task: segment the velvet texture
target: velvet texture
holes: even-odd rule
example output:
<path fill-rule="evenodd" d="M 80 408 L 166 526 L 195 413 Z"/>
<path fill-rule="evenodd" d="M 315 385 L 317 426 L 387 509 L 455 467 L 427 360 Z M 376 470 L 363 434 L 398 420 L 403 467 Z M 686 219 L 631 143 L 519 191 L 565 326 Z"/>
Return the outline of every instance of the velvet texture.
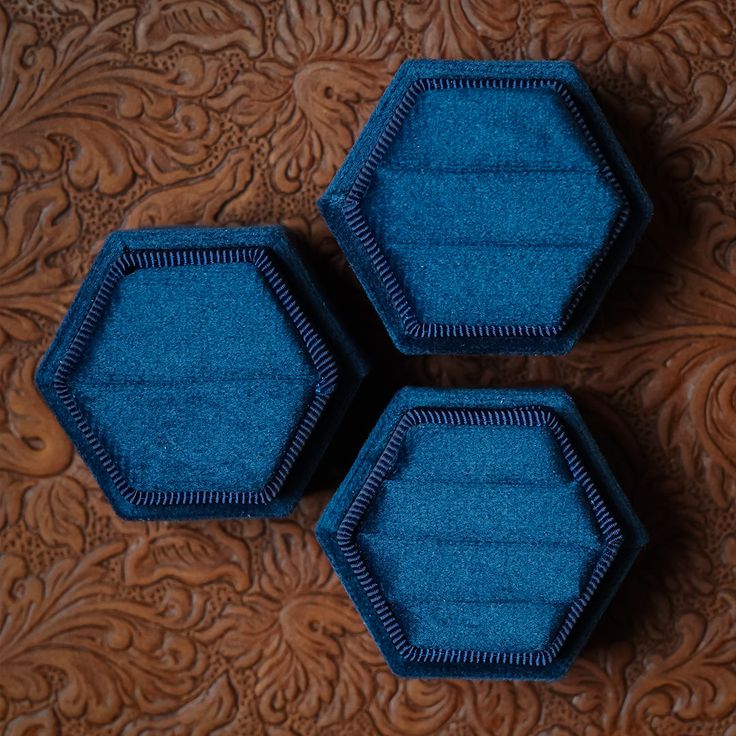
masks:
<path fill-rule="evenodd" d="M 650 202 L 585 83 L 567 62 L 472 62 L 408 61 L 401 67 L 319 205 L 399 350 L 408 353 L 476 352 L 562 353 L 570 349 L 587 325 L 608 286 L 622 266 L 650 217 Z"/>
<path fill-rule="evenodd" d="M 645 532 L 585 427 L 570 398 L 558 389 L 500 390 L 445 390 L 408 388 L 399 391 L 382 416 L 341 487 L 326 508 L 317 528 L 317 536 L 393 671 L 403 676 L 434 677 L 555 679 L 567 671 L 646 539 Z"/>
<path fill-rule="evenodd" d="M 280 516 L 292 510 L 366 367 L 327 307 L 281 227 L 229 229 L 170 229 L 117 232 L 107 240 L 37 373 L 37 384 L 118 512 L 128 518 L 184 518 L 237 515 Z"/>

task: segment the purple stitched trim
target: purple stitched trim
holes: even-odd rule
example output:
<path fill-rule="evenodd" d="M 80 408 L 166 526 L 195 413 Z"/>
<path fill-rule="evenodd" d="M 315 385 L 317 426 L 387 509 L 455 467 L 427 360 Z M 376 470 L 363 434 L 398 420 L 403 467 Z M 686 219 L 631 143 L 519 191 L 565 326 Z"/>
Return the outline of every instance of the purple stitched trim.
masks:
<path fill-rule="evenodd" d="M 337 384 L 338 374 L 337 366 L 326 345 L 295 300 L 267 250 L 261 247 L 238 247 L 126 250 L 110 267 L 65 355 L 54 374 L 54 388 L 118 491 L 125 500 L 135 505 L 157 505 L 231 503 L 266 504 L 282 489 L 290 471 L 307 441 Z M 117 284 L 125 277 L 140 269 L 151 268 L 170 268 L 189 265 L 230 264 L 251 263 L 260 273 L 293 322 L 320 377 L 313 397 L 276 470 L 263 489 L 256 491 L 195 490 L 149 491 L 135 489 L 130 486 L 113 458 L 97 437 L 75 399 L 69 381 L 110 301 Z"/>
<path fill-rule="evenodd" d="M 601 266 L 613 243 L 617 240 L 630 216 L 630 207 L 623 188 L 612 170 L 567 86 L 558 80 L 532 79 L 443 78 L 425 78 L 412 81 L 385 127 L 343 202 L 343 215 L 359 241 L 363 244 L 373 265 L 402 321 L 406 334 L 415 338 L 556 336 L 567 326 L 575 310 Z M 604 245 L 577 287 L 558 325 L 484 325 L 480 324 L 420 322 L 393 268 L 372 232 L 361 210 L 361 201 L 369 186 L 380 162 L 398 133 L 403 122 L 421 93 L 431 90 L 455 88 L 494 89 L 531 89 L 550 88 L 560 96 L 592 149 L 600 165 L 600 173 L 613 188 L 620 203 L 619 210 Z"/>
<path fill-rule="evenodd" d="M 456 409 L 412 408 L 405 413 L 393 431 L 386 446 L 338 528 L 337 542 L 353 572 L 366 594 L 398 653 L 407 660 L 421 662 L 498 664 L 546 666 L 554 660 L 613 561 L 623 540 L 619 526 L 606 507 L 592 479 L 576 453 L 561 422 L 549 408 L 537 406 L 509 409 Z M 439 424 L 450 425 L 547 427 L 553 433 L 574 478 L 582 488 L 591 505 L 596 521 L 605 541 L 604 549 L 583 592 L 570 606 L 559 631 L 546 649 L 522 652 L 496 652 L 447 648 L 418 647 L 410 642 L 375 579 L 363 560 L 357 543 L 357 529 L 373 497 L 394 467 L 407 431 L 413 427 Z"/>

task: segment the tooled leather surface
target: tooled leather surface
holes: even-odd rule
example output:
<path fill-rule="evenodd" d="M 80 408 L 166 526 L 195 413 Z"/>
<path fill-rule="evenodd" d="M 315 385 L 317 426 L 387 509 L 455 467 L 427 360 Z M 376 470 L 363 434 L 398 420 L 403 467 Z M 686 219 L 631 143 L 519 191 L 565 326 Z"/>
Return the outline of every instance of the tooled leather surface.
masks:
<path fill-rule="evenodd" d="M 5 734 L 472 734 L 736 734 L 736 70 L 733 2 L 718 0 L 548 0 L 478 0 L 249 2 L 245 0 L 152 0 L 135 7 L 116 0 L 49 0 L 3 3 L 0 28 L 0 724 Z M 378 364 L 310 491 L 290 520 L 209 522 L 180 525 L 129 523 L 118 520 L 32 386 L 32 372 L 105 235 L 111 228 L 190 223 L 223 225 L 280 221 L 304 234 L 306 253 Z M 593 87 L 654 199 L 656 218 L 586 338 L 564 358 L 403 358 L 395 354 L 314 206 L 400 61 L 409 56 L 573 59 Z M 446 386 L 495 386 L 555 382 L 570 389 L 651 534 L 651 542 L 583 655 L 566 678 L 554 684 L 399 681 L 390 674 L 313 537 L 314 523 L 391 391 L 402 382 Z"/>

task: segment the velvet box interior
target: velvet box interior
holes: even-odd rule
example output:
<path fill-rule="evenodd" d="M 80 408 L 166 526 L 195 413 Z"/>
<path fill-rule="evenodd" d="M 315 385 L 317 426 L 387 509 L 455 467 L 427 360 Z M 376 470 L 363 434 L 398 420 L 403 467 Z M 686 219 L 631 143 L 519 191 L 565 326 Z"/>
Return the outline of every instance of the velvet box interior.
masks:
<path fill-rule="evenodd" d="M 352 469 L 323 514 L 317 530 L 319 540 L 392 670 L 400 676 L 425 677 L 553 679 L 563 675 L 579 652 L 646 539 L 645 532 L 595 444 L 569 396 L 559 389 L 497 390 L 446 390 L 405 388 L 394 397 L 362 449 Z"/>
<path fill-rule="evenodd" d="M 652 205 L 588 87 L 570 63 L 551 61 L 504 62 L 415 61 L 403 63 L 321 201 L 321 210 L 398 348 L 405 353 L 561 353 L 569 350 L 590 322 L 610 283 L 622 267 L 650 218 Z"/>
<path fill-rule="evenodd" d="M 247 515 L 278 516 L 287 514 L 295 505 L 365 370 L 363 361 L 326 305 L 282 227 L 218 229 L 197 228 L 120 231 L 109 236 L 37 372 L 36 383 L 119 514 L 129 518 L 182 518 Z"/>

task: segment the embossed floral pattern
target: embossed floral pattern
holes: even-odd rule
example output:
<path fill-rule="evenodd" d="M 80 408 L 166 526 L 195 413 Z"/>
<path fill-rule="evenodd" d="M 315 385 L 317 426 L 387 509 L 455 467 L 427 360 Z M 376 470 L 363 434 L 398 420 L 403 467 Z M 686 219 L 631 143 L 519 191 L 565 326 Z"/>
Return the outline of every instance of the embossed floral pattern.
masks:
<path fill-rule="evenodd" d="M 736 85 L 727 83 L 720 74 L 704 73 L 697 76 L 693 82 L 695 101 L 690 110 L 678 109 L 667 118 L 662 148 L 668 169 L 678 178 L 685 179 L 693 175 L 707 183 L 730 183 L 736 179 Z"/>
<path fill-rule="evenodd" d="M 41 398 L 33 382 L 35 363 L 30 359 L 21 359 L 10 353 L 0 353 L 0 374 L 5 390 L 0 406 L 0 472 L 7 471 L 33 476 L 44 476 L 62 472 L 73 458 L 71 443 Z M 4 504 L 12 493 L 2 493 L 0 502 Z"/>
<path fill-rule="evenodd" d="M 119 551 L 117 543 L 103 546 L 82 560 L 65 559 L 55 564 L 42 577 L 30 575 L 22 558 L 11 554 L 4 556 L 0 564 L 0 648 L 3 653 L 3 666 L 0 670 L 0 714 L 10 699 L 28 700 L 35 703 L 45 701 L 57 686 L 55 679 L 38 664 L 61 668 L 65 674 L 64 683 L 56 692 L 60 714 L 72 719 L 86 716 L 91 723 L 106 724 L 115 718 L 121 705 L 129 703 L 147 703 L 155 711 L 173 707 L 178 698 L 190 690 L 204 663 L 197 655 L 196 644 L 182 632 L 202 615 L 185 592 L 169 601 L 167 610 L 155 611 L 139 603 L 116 601 L 103 563 Z"/>
<path fill-rule="evenodd" d="M 140 584 L 150 584 L 166 578 L 175 578 L 194 586 L 215 580 L 226 579 L 236 591 L 246 590 L 251 585 L 251 554 L 242 529 L 238 529 L 238 535 L 229 533 L 220 522 L 212 521 L 192 527 L 184 525 L 150 524 L 146 535 L 141 536 L 136 530 L 131 534 L 126 550 L 123 566 L 123 574 L 126 580 Z M 254 522 L 249 525 L 258 529 L 258 523 Z"/>
<path fill-rule="evenodd" d="M 126 65 L 118 30 L 136 13 L 132 7 L 115 12 L 94 26 L 74 25 L 52 46 L 39 41 L 35 27 L 23 22 L 10 22 L 0 10 L 0 41 L 4 72 L 0 80 L 0 154 L 8 157 L 19 168 L 49 176 L 65 166 L 70 181 L 81 190 L 95 187 L 107 194 L 119 193 L 132 182 L 134 175 L 147 175 L 160 182 L 175 182 L 191 165 L 201 162 L 207 154 L 207 145 L 216 141 L 219 131 L 198 101 L 215 83 L 218 65 L 215 60 L 183 56 L 170 72 L 158 72 Z M 62 145 L 62 138 L 72 141 L 70 149 Z"/>
<path fill-rule="evenodd" d="M 227 606 L 223 611 L 216 627 L 207 634 L 208 639 L 214 633 L 219 637 L 221 650 L 236 668 L 254 668 L 256 677 L 255 693 L 259 711 L 265 722 L 276 725 L 287 722 L 294 703 L 299 703 L 302 716 L 315 718 L 318 714 L 323 724 L 348 718 L 370 702 L 372 693 L 370 668 L 386 668 L 357 615 L 344 595 L 325 557 L 320 554 L 315 538 L 294 524 L 272 524 L 263 555 L 263 573 L 260 579 L 260 591 L 246 593 L 241 602 Z"/>
<path fill-rule="evenodd" d="M 400 735 L 404 723 L 412 723 L 412 733 L 430 736 L 460 724 L 465 724 L 475 733 L 492 733 L 501 736 L 524 736 L 532 731 L 537 724 L 540 713 L 540 702 L 532 687 L 524 683 L 485 683 L 473 685 L 462 682 L 425 681 L 417 680 L 398 681 L 394 678 L 380 677 L 377 697 L 371 708 L 374 719 L 381 733 Z"/>
<path fill-rule="evenodd" d="M 540 6 L 532 22 L 531 52 L 543 58 L 569 58 L 587 65 L 604 61 L 612 75 L 626 75 L 635 84 L 646 84 L 655 93 L 669 93 L 678 98 L 691 77 L 693 60 L 699 56 L 710 59 L 725 58 L 733 52 L 733 19 L 713 0 L 654 0 L 647 2 L 635 0 L 556 0 Z"/>
<path fill-rule="evenodd" d="M 731 698 L 718 696 L 736 687 L 736 638 L 734 634 L 736 609 L 734 595 L 727 592 L 719 602 L 722 611 L 709 621 L 697 611 L 686 612 L 677 622 L 677 643 L 673 650 L 647 658 L 642 672 L 637 677 L 629 677 L 629 671 L 634 663 L 635 652 L 629 644 L 620 644 L 598 663 L 582 657 L 566 680 L 554 685 L 553 690 L 572 696 L 575 707 L 585 713 L 595 713 L 600 722 L 606 724 L 605 733 L 621 735 L 636 732 L 650 736 L 667 732 L 665 723 L 673 724 L 692 721 L 707 715 L 712 718 L 725 715 L 733 709 Z"/>
<path fill-rule="evenodd" d="M 207 51 L 219 50 L 231 45 L 239 45 L 250 58 L 263 54 L 265 41 L 265 24 L 263 14 L 256 3 L 239 0 L 226 0 L 219 2 L 208 0 L 154 0 L 147 4 L 143 13 L 137 19 L 135 30 L 137 49 L 141 51 L 163 51 L 180 42 Z"/>
<path fill-rule="evenodd" d="M 736 314 L 736 295 L 732 283 L 735 265 L 733 247 L 736 240 L 736 216 L 724 213 L 713 201 L 698 202 L 687 222 L 677 217 L 679 236 L 658 259 L 656 267 L 658 295 L 633 335 L 617 335 L 615 340 L 598 342 L 584 346 L 580 355 L 594 353 L 606 359 L 602 369 L 592 380 L 602 383 L 616 375 L 619 384 L 641 388 L 644 406 L 658 409 L 657 432 L 663 445 L 680 455 L 685 473 L 693 479 L 705 477 L 717 503 L 724 507 L 730 504 L 736 491 L 736 435 L 732 421 L 733 399 L 735 395 L 736 333 L 732 327 Z M 672 312 L 678 315 L 677 324 L 672 323 Z M 700 248 L 691 248 L 696 241 Z"/>
<path fill-rule="evenodd" d="M 43 333 L 41 319 L 59 321 L 74 292 L 75 286 L 70 269 L 50 263 L 55 254 L 73 245 L 80 234 L 79 216 L 69 207 L 69 197 L 60 185 L 55 183 L 30 191 L 24 192 L 11 199 L 0 222 L 0 347 L 7 339 L 26 340 L 38 339 Z"/>
<path fill-rule="evenodd" d="M 463 0 L 456 2 L 452 0 L 422 0 L 406 4 L 404 18 L 410 29 L 422 32 L 422 51 L 426 56 L 448 58 L 492 58 L 492 42 L 507 41 L 516 32 L 516 22 L 520 11 L 517 0 Z"/>
<path fill-rule="evenodd" d="M 507 0 L 268 0 L 150 0 L 144 3 L 86 0 L 10 1 L 0 11 L 0 655 L 0 732 L 12 736 L 37 734 L 242 734 L 586 736 L 736 735 L 736 536 L 732 530 L 736 497 L 736 174 L 734 7 L 716 0 Z M 395 354 L 314 205 L 402 58 L 417 56 L 523 58 L 531 55 L 572 59 L 591 83 L 655 201 L 655 220 L 585 338 L 570 355 L 557 357 L 400 357 Z M 113 228 L 190 224 L 238 224 L 281 221 L 299 231 L 304 251 L 375 362 L 374 372 L 313 484 L 290 521 L 231 520 L 178 524 L 129 522 L 118 519 L 33 386 L 33 370 L 105 235 Z M 390 673 L 310 531 L 392 389 L 402 384 L 493 386 L 542 382 L 570 388 L 652 539 L 570 675 L 558 683 L 500 683 L 399 680 Z"/>
<path fill-rule="evenodd" d="M 328 0 L 308 0 L 302 3 L 288 2 L 277 18 L 272 58 L 257 62 L 255 68 L 239 73 L 216 104 L 231 109 L 235 119 L 253 137 L 269 135 L 272 147 L 269 157 L 274 185 L 282 192 L 295 192 L 305 177 L 310 177 L 320 188 L 328 183 L 352 143 L 360 126 L 401 60 L 397 48 L 398 30 L 394 25 L 389 7 L 385 0 L 364 0 L 351 6 L 346 15 L 340 14 Z"/>

